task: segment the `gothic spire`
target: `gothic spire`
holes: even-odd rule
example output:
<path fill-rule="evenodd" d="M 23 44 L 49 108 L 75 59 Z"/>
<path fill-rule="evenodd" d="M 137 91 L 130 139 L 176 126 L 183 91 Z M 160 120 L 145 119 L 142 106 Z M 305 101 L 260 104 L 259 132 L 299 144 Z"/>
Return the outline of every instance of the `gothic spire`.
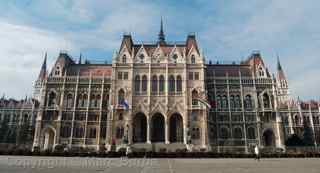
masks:
<path fill-rule="evenodd" d="M 277 56 L 277 69 L 278 71 L 282 71 L 282 67 L 280 63 L 279 56 Z"/>
<path fill-rule="evenodd" d="M 163 21 L 161 17 L 160 31 L 158 35 L 158 42 L 161 43 L 165 43 L 165 37 L 163 29 Z"/>
<path fill-rule="evenodd" d="M 47 65 L 47 53 L 46 51 L 43 63 L 40 71 L 38 79 L 44 79 L 46 77 Z"/>
<path fill-rule="evenodd" d="M 78 63 L 79 64 L 83 63 L 82 62 L 82 54 L 80 52 L 80 55 Z"/>

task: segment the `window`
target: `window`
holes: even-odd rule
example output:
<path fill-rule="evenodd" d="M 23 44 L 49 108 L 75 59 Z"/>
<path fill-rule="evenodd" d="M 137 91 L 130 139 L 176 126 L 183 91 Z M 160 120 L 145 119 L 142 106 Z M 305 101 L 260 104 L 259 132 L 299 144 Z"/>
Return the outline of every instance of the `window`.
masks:
<path fill-rule="evenodd" d="M 123 79 L 126 80 L 128 79 L 128 72 L 124 72 L 123 75 Z"/>
<path fill-rule="evenodd" d="M 236 96 L 235 97 L 235 108 L 241 108 L 242 107 L 241 104 L 240 96 L 238 95 Z"/>
<path fill-rule="evenodd" d="M 192 105 L 195 106 L 199 105 L 199 103 L 197 99 L 198 97 L 198 92 L 195 90 L 193 90 L 192 93 Z"/>
<path fill-rule="evenodd" d="M 71 128 L 67 126 L 63 126 L 61 132 L 61 137 L 66 138 L 70 137 L 71 133 Z"/>
<path fill-rule="evenodd" d="M 152 78 L 152 92 L 155 93 L 158 91 L 158 79 L 156 75 L 155 74 Z"/>
<path fill-rule="evenodd" d="M 134 81 L 135 85 L 135 92 L 140 92 L 140 77 L 138 74 L 135 78 L 135 83 Z"/>
<path fill-rule="evenodd" d="M 159 90 L 160 92 L 164 92 L 165 82 L 164 77 L 165 76 L 161 75 L 159 81 Z"/>
<path fill-rule="evenodd" d="M 181 92 L 182 90 L 182 79 L 180 75 L 178 77 L 177 75 L 177 79 L 176 84 L 177 82 L 176 86 L 177 84 L 177 92 Z"/>
<path fill-rule="evenodd" d="M 222 107 L 222 100 L 220 95 L 218 95 L 217 98 L 217 108 L 221 109 Z"/>
<path fill-rule="evenodd" d="M 86 94 L 84 94 L 82 98 L 81 108 L 82 107 L 87 107 L 88 103 L 88 99 L 87 101 L 88 97 L 88 95 Z"/>
<path fill-rule="evenodd" d="M 146 92 L 147 90 L 148 80 L 147 82 L 147 77 L 145 74 L 142 78 L 142 91 Z"/>
<path fill-rule="evenodd" d="M 245 100 L 245 108 L 250 110 L 250 108 L 251 110 L 253 106 L 252 105 L 252 100 L 251 95 L 246 95 Z"/>
<path fill-rule="evenodd" d="M 194 80 L 199 80 L 199 72 L 195 72 Z"/>
<path fill-rule="evenodd" d="M 73 106 L 73 95 L 72 94 L 68 94 L 67 97 L 67 101 L 66 99 L 67 103 L 66 101 L 66 107 L 68 108 L 72 108 Z"/>
<path fill-rule="evenodd" d="M 54 93 L 53 91 L 49 93 L 49 99 L 48 106 L 51 107 L 55 106 L 56 104 L 56 96 L 55 91 Z"/>
<path fill-rule="evenodd" d="M 144 63 L 144 59 L 145 59 L 143 54 L 142 53 L 139 57 L 140 59 L 140 63 Z"/>
<path fill-rule="evenodd" d="M 123 114 L 121 113 L 119 113 L 118 120 L 121 121 L 123 120 Z"/>
<path fill-rule="evenodd" d="M 173 58 L 173 63 L 177 63 L 178 56 L 176 55 L 178 54 L 174 54 L 172 58 Z"/>
<path fill-rule="evenodd" d="M 195 64 L 195 55 L 192 55 L 191 58 L 191 64 Z"/>
<path fill-rule="evenodd" d="M 123 55 L 122 59 L 122 63 L 126 63 L 127 61 L 126 55 Z"/>
<path fill-rule="evenodd" d="M 192 139 L 199 139 L 200 137 L 200 128 L 196 127 L 192 129 L 192 136 L 191 134 Z"/>
<path fill-rule="evenodd" d="M 227 109 L 228 107 L 228 102 L 227 97 L 225 94 L 222 98 L 222 108 Z"/>
<path fill-rule="evenodd" d="M 262 67 L 260 67 L 259 66 L 258 71 L 260 77 L 264 77 L 265 76 L 264 71 Z"/>
<path fill-rule="evenodd" d="M 78 127 L 74 128 L 74 134 L 75 138 L 82 138 L 84 133 L 84 129 L 81 127 Z"/>
<path fill-rule="evenodd" d="M 240 127 L 236 127 L 236 129 L 235 127 L 233 132 L 234 138 L 239 139 L 243 138 L 242 137 L 242 129 Z"/>
<path fill-rule="evenodd" d="M 169 92 L 174 92 L 175 90 L 175 80 L 174 76 L 171 75 L 169 78 Z"/>
<path fill-rule="evenodd" d="M 122 80 L 122 72 L 118 72 L 118 80 Z"/>
<path fill-rule="evenodd" d="M 232 94 L 230 97 L 230 106 L 233 110 L 235 107 L 235 98 Z"/>
<path fill-rule="evenodd" d="M 95 100 L 95 95 L 91 95 L 91 96 L 90 100 L 91 99 L 90 103 L 90 107 L 95 107 L 95 102 L 96 98 Z"/>
<path fill-rule="evenodd" d="M 125 93 L 123 89 L 120 89 L 118 93 L 118 104 L 121 105 L 123 104 L 124 100 Z"/>
<path fill-rule="evenodd" d="M 56 68 L 54 74 L 56 76 L 60 76 L 61 74 L 61 70 L 60 66 L 56 66 Z"/>
<path fill-rule="evenodd" d="M 121 125 L 120 127 L 117 127 L 116 132 L 116 137 L 117 139 L 121 139 L 123 137 L 124 133 L 124 129 Z"/>
<path fill-rule="evenodd" d="M 96 95 L 96 97 L 94 107 L 100 107 L 101 100 L 101 96 L 100 95 Z"/>
<path fill-rule="evenodd" d="M 255 128 L 251 127 L 249 127 L 248 130 L 248 139 L 255 139 Z"/>
<path fill-rule="evenodd" d="M 96 138 L 96 129 L 97 128 L 93 127 L 91 128 L 90 129 L 89 134 L 89 138 Z"/>
<path fill-rule="evenodd" d="M 229 138 L 229 132 L 228 128 L 224 127 L 220 128 L 220 138 L 225 139 Z"/>
<path fill-rule="evenodd" d="M 270 108 L 270 101 L 269 97 L 267 93 L 266 92 L 263 96 L 263 102 L 264 108 Z"/>

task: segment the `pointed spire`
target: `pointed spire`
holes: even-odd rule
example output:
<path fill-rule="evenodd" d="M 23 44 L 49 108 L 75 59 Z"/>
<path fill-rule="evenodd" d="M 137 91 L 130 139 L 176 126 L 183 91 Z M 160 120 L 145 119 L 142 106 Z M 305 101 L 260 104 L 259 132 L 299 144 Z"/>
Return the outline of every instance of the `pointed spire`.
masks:
<path fill-rule="evenodd" d="M 46 77 L 47 65 L 47 53 L 46 51 L 43 63 L 40 71 L 38 79 L 44 79 Z"/>
<path fill-rule="evenodd" d="M 163 29 L 163 21 L 161 16 L 161 18 L 160 31 L 158 35 L 158 42 L 161 43 L 165 43 L 165 37 Z"/>
<path fill-rule="evenodd" d="M 80 52 L 80 55 L 78 63 L 79 64 L 83 63 L 82 62 L 82 54 Z"/>
<path fill-rule="evenodd" d="M 277 70 L 281 71 L 280 70 L 282 71 L 282 67 L 279 59 L 279 55 L 277 55 Z"/>

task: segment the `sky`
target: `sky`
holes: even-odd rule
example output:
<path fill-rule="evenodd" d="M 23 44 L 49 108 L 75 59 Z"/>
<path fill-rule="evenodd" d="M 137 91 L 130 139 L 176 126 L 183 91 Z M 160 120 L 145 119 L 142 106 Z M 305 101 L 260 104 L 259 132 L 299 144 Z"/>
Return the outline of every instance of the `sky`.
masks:
<path fill-rule="evenodd" d="M 80 54 L 87 59 L 106 60 L 110 62 L 113 52 L 119 49 L 123 33 L 131 33 L 135 41 L 143 41 L 147 42 L 156 41 L 162 16 L 167 41 L 185 41 L 188 33 L 195 33 L 199 45 L 207 60 L 218 61 L 239 61 L 245 59 L 254 51 L 259 50 L 270 72 L 276 72 L 276 61 L 278 55 L 288 80 L 291 95 L 305 99 L 320 99 L 320 70 L 319 66 L 320 60 L 320 0 L 227 0 L 134 0 L 56 0 L 52 1 L 36 0 L 11 0 L 7 1 L 1 0 L 0 5 L 0 83 L 0 93 L 13 98 L 23 98 L 27 95 L 31 96 L 34 83 L 39 73 L 45 52 L 48 52 L 48 66 L 52 66 L 60 51 L 66 51 L 77 60 Z"/>

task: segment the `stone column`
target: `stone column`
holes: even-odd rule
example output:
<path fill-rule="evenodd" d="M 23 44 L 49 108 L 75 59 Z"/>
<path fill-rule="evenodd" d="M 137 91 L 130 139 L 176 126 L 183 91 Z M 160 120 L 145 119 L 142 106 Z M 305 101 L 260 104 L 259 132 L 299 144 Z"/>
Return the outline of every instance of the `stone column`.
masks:
<path fill-rule="evenodd" d="M 165 120 L 165 125 L 164 123 L 165 127 L 165 142 L 166 144 L 170 144 L 169 137 L 169 119 L 166 115 Z"/>
<path fill-rule="evenodd" d="M 151 144 L 151 138 L 150 133 L 151 129 L 150 124 L 150 115 L 148 115 L 147 118 L 147 143 L 150 144 Z"/>

